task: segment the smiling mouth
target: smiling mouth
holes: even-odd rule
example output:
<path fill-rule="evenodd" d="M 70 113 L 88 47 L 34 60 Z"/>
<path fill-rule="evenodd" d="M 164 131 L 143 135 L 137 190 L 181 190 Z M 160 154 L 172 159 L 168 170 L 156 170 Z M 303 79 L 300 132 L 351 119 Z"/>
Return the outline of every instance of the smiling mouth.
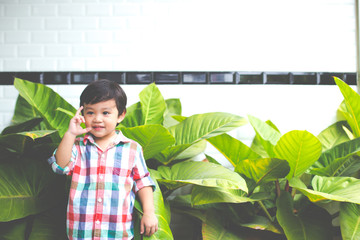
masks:
<path fill-rule="evenodd" d="M 104 128 L 105 127 L 99 126 L 93 126 L 92 128 L 96 131 L 98 131 Z"/>

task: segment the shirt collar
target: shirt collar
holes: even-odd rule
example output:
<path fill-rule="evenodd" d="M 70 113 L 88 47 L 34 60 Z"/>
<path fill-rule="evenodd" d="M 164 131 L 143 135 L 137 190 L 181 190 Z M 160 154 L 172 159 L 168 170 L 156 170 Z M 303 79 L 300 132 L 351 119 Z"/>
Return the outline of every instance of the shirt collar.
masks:
<path fill-rule="evenodd" d="M 119 144 L 120 142 L 127 143 L 131 141 L 130 139 L 124 136 L 120 130 L 116 130 L 116 132 L 117 136 L 114 138 L 113 143 L 115 145 Z M 88 133 L 84 136 L 83 141 L 84 145 L 86 145 L 88 141 L 93 144 L 95 143 L 95 141 L 92 134 L 90 133 Z"/>

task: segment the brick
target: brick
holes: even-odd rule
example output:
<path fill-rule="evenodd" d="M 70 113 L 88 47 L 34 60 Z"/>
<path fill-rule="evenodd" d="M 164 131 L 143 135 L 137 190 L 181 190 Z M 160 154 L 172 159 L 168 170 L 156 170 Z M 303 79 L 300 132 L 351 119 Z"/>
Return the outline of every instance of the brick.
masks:
<path fill-rule="evenodd" d="M 54 30 L 63 30 L 70 29 L 71 21 L 71 19 L 69 18 L 61 17 L 57 17 L 55 18 L 49 18 L 45 19 L 45 29 Z"/>
<path fill-rule="evenodd" d="M 4 92 L 3 96 L 6 98 L 16 99 L 19 93 L 17 89 L 14 86 L 10 85 L 12 86 L 4 85 L 6 86 L 2 86 L 3 92 Z"/>
<path fill-rule="evenodd" d="M 119 44 L 112 44 L 108 45 L 102 45 L 100 48 L 100 56 L 118 56 L 125 53 L 125 51 L 124 46 L 123 46 Z"/>
<path fill-rule="evenodd" d="M 17 47 L 18 51 L 18 56 L 21 57 L 42 57 L 43 55 L 43 47 L 40 45 L 36 45 L 30 44 L 32 45 L 20 45 Z"/>
<path fill-rule="evenodd" d="M 84 89 L 84 86 L 82 85 L 71 85 L 71 87 L 62 85 L 58 85 L 57 90 L 56 92 L 61 96 L 66 99 L 72 98 L 79 99 L 81 93 Z"/>
<path fill-rule="evenodd" d="M 99 28 L 102 29 L 115 29 L 113 30 L 120 29 L 125 29 L 126 27 L 126 17 L 109 17 L 107 18 L 100 18 L 99 23 Z"/>
<path fill-rule="evenodd" d="M 112 59 L 107 58 L 103 57 L 105 58 L 95 58 L 91 59 L 87 58 L 86 61 L 86 70 L 88 71 L 95 70 L 102 71 L 106 71 L 113 70 L 113 63 Z"/>
<path fill-rule="evenodd" d="M 85 34 L 85 38 L 86 42 L 91 43 L 103 43 L 101 44 L 107 43 L 112 41 L 113 37 L 113 35 L 112 31 L 92 31 L 90 32 L 86 32 Z"/>
<path fill-rule="evenodd" d="M 15 107 L 15 99 L 0 99 L 0 105 L 1 107 L 2 105 L 1 110 L 2 113 L 7 112 L 13 112 L 13 111 Z"/>
<path fill-rule="evenodd" d="M 67 45 L 60 45 L 56 44 L 58 45 L 49 45 L 45 46 L 45 57 L 69 57 L 71 52 L 71 47 Z"/>
<path fill-rule="evenodd" d="M 56 12 L 57 10 L 56 5 L 47 5 L 49 4 L 43 5 L 44 4 L 40 5 L 33 5 L 31 9 L 31 15 L 34 16 L 56 16 Z"/>
<path fill-rule="evenodd" d="M 43 58 L 41 59 L 34 59 L 30 60 L 30 67 L 31 71 L 56 71 L 57 69 L 56 70 L 57 65 L 57 61 L 55 59 L 51 58 L 47 59 Z"/>
<path fill-rule="evenodd" d="M 136 4 L 115 4 L 113 8 L 113 12 L 114 16 L 139 16 L 140 14 L 140 6 L 142 5 Z"/>
<path fill-rule="evenodd" d="M 53 31 L 33 31 L 35 32 L 31 32 L 31 42 L 34 43 L 40 43 L 47 44 L 56 43 L 57 41 L 57 32 Z"/>
<path fill-rule="evenodd" d="M 4 67 L 3 71 L 28 71 L 30 70 L 29 65 L 29 61 L 26 59 L 21 59 L 17 58 L 19 59 L 7 59 L 5 60 L 3 65 Z"/>
<path fill-rule="evenodd" d="M 44 28 L 44 19 L 40 18 L 27 18 L 23 19 L 18 19 L 18 26 L 19 30 L 43 30 Z"/>
<path fill-rule="evenodd" d="M 86 15 L 89 16 L 110 16 L 111 14 L 112 6 L 109 4 L 88 4 L 86 7 Z"/>
<path fill-rule="evenodd" d="M 93 30 L 98 29 L 98 20 L 97 18 L 89 17 L 75 17 L 77 18 L 72 18 L 72 29 L 81 30 Z"/>
<path fill-rule="evenodd" d="M 4 17 L 5 18 L 1 18 L 0 25 L 0 30 L 16 30 L 17 26 L 17 19 Z"/>
<path fill-rule="evenodd" d="M 58 71 L 84 71 L 85 69 L 85 62 L 83 58 L 76 58 L 72 57 L 74 58 L 64 58 L 58 59 L 57 68 Z"/>
<path fill-rule="evenodd" d="M 16 57 L 16 46 L 14 45 L 0 45 L 0 58 L 11 57 Z"/>
<path fill-rule="evenodd" d="M 99 54 L 99 50 L 98 45 L 77 45 L 76 47 L 76 45 L 72 47 L 72 56 L 77 57 L 97 57 Z"/>
<path fill-rule="evenodd" d="M 26 17 L 30 16 L 31 9 L 30 11 L 30 5 L 21 5 L 15 4 L 17 5 L 6 5 L 5 8 L 5 16 L 8 17 Z"/>
<path fill-rule="evenodd" d="M 34 4 L 44 3 L 46 1 L 44 0 L 19 0 L 19 3 L 23 3 Z"/>
<path fill-rule="evenodd" d="M 22 31 L 9 31 L 4 33 L 5 35 L 5 43 L 9 43 L 13 44 L 20 43 L 29 43 L 30 41 L 30 32 Z"/>
<path fill-rule="evenodd" d="M 58 15 L 61 16 L 84 16 L 85 14 L 85 6 L 82 4 L 67 4 L 65 5 L 59 5 L 58 8 Z"/>
<path fill-rule="evenodd" d="M 83 33 L 78 31 L 66 31 L 64 32 L 60 32 L 58 36 L 59 43 L 74 43 L 74 44 L 78 43 L 82 43 L 84 38 Z"/>

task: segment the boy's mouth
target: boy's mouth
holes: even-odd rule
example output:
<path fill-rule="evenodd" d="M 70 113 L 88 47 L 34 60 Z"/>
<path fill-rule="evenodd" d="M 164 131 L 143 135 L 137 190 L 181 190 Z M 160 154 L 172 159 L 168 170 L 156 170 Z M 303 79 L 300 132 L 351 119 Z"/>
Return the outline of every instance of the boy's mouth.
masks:
<path fill-rule="evenodd" d="M 93 130 L 98 131 L 104 128 L 103 126 L 93 126 L 92 129 L 95 129 Z"/>

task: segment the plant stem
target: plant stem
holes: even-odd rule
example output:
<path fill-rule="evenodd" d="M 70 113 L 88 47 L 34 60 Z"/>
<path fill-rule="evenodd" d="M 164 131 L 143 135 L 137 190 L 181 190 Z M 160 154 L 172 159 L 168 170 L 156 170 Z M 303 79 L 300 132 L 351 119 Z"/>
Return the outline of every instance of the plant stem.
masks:
<path fill-rule="evenodd" d="M 278 180 L 276 180 L 275 183 L 277 197 L 280 197 L 280 193 L 281 193 L 280 189 L 280 185 Z"/>
<path fill-rule="evenodd" d="M 273 218 L 272 217 L 262 202 L 263 201 L 258 201 L 258 202 L 260 206 L 263 210 L 271 222 L 273 221 Z"/>

